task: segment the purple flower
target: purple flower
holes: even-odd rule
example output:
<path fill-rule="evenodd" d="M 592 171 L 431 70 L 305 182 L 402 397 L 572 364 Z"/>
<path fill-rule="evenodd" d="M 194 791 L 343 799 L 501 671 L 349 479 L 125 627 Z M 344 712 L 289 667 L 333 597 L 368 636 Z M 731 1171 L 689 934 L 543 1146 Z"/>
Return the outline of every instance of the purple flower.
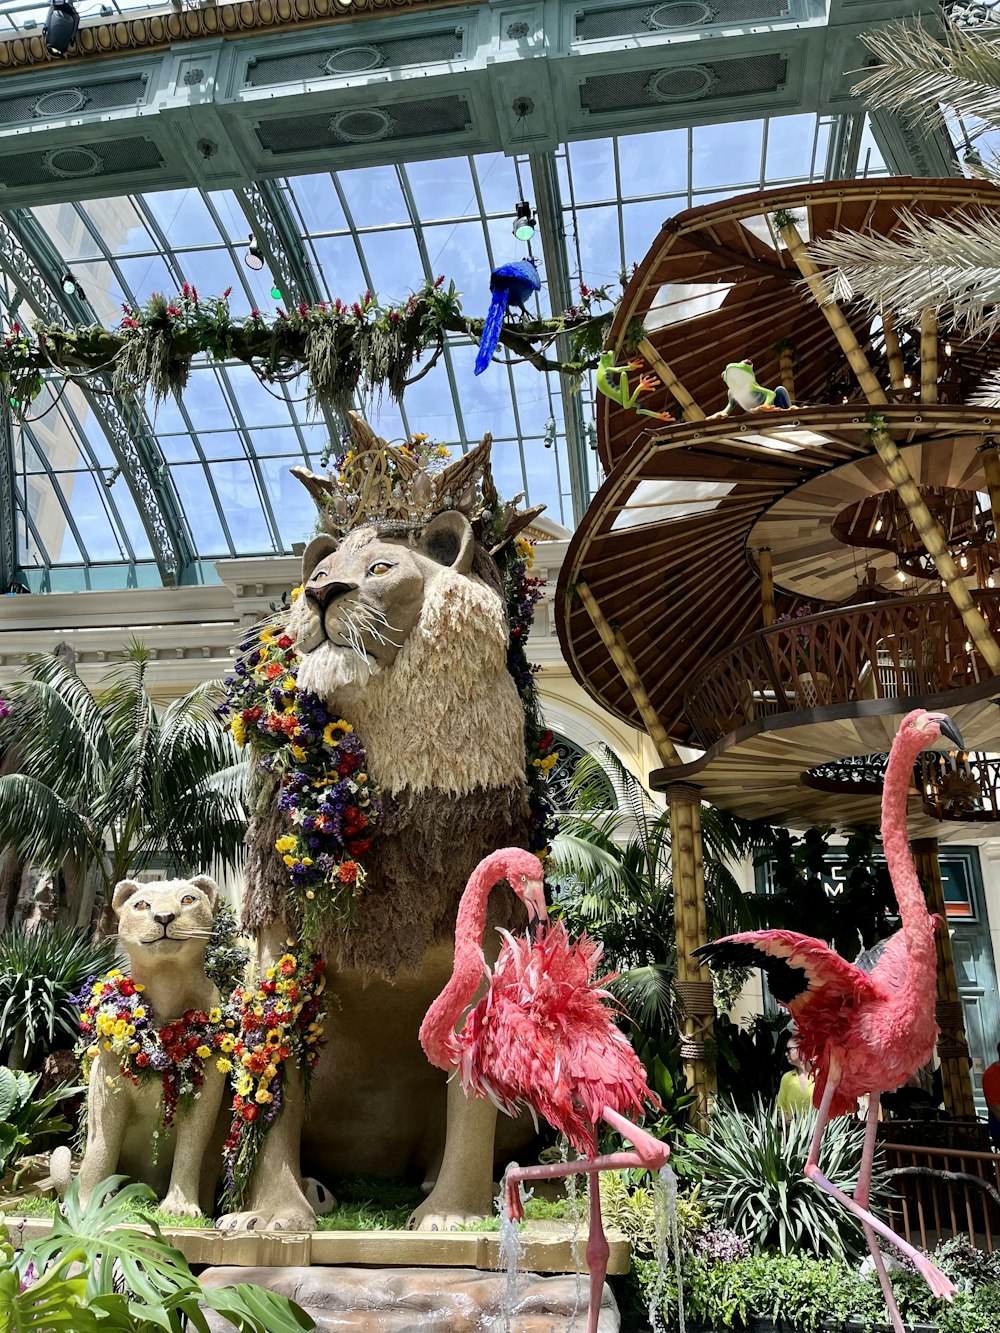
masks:
<path fill-rule="evenodd" d="M 23 1293 L 33 1285 L 39 1275 L 32 1260 L 28 1265 L 20 1282 L 20 1292 Z"/>
<path fill-rule="evenodd" d="M 170 1058 L 166 1051 L 161 1048 L 157 1048 L 152 1054 L 150 1058 L 150 1066 L 156 1071 L 161 1072 L 171 1067 Z"/>

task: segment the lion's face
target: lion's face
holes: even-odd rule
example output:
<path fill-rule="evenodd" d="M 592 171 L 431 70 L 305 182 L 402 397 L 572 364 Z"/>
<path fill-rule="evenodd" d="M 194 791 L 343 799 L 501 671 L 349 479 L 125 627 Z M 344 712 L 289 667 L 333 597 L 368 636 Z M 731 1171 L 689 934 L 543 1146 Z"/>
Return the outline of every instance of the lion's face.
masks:
<path fill-rule="evenodd" d="M 318 537 L 308 546 L 303 559 L 303 592 L 290 615 L 287 628 L 304 660 L 299 679 L 307 688 L 312 675 L 347 686 L 363 683 L 369 676 L 391 665 L 420 618 L 427 592 L 444 568 L 467 574 L 472 565 L 473 543 L 471 529 L 463 516 L 452 510 L 433 519 L 416 542 L 380 536 L 374 528 L 356 530 L 339 543 L 332 537 Z"/>
<path fill-rule="evenodd" d="M 193 961 L 202 958 L 213 924 L 213 909 L 218 890 L 215 882 L 207 876 L 200 875 L 190 880 L 166 880 L 142 884 L 129 880 L 121 881 L 114 889 L 113 906 L 119 921 L 118 939 L 129 955 L 140 951 L 143 955 L 169 957 L 172 963 L 190 956 Z"/>

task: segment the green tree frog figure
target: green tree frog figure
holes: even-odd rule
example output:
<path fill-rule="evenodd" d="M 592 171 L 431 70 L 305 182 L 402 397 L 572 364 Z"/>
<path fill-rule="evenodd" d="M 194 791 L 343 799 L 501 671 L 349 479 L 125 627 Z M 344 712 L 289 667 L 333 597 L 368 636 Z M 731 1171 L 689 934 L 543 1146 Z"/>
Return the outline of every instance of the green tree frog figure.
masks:
<path fill-rule="evenodd" d="M 727 387 L 728 401 L 726 408 L 715 417 L 729 416 L 738 407 L 746 411 L 787 409 L 791 407 L 789 395 L 783 385 L 771 390 L 757 383 L 752 361 L 728 363 L 722 375 Z"/>
<path fill-rule="evenodd" d="M 661 383 L 655 375 L 642 375 L 633 391 L 629 391 L 629 373 L 642 369 L 644 363 L 640 360 L 634 360 L 624 366 L 614 366 L 614 351 L 607 351 L 601 354 L 596 374 L 597 387 L 599 391 L 624 408 L 635 410 L 637 414 L 646 416 L 669 423 L 675 420 L 670 414 L 650 411 L 637 405 L 641 395 L 650 392 Z M 614 374 L 618 376 L 617 384 L 610 378 Z"/>

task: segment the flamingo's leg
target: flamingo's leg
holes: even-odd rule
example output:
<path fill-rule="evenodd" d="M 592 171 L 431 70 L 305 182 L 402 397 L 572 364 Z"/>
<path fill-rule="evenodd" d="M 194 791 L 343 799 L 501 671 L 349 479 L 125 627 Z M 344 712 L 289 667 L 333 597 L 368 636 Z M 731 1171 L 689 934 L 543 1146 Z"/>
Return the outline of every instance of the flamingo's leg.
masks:
<path fill-rule="evenodd" d="M 590 1277 L 587 1333 L 597 1333 L 610 1250 L 603 1228 L 601 1213 L 599 1177 L 596 1171 L 590 1171 L 589 1176 L 590 1219 L 588 1240 L 585 1252 Z"/>
<path fill-rule="evenodd" d="M 590 1158 L 581 1158 L 565 1163 L 540 1164 L 535 1166 L 510 1168 L 505 1174 L 508 1216 L 513 1220 L 519 1221 L 523 1219 L 523 1207 L 521 1202 L 519 1186 L 521 1181 L 560 1178 L 575 1174 L 598 1172 L 603 1170 L 645 1168 L 649 1165 L 636 1151 L 623 1151 Z"/>
<path fill-rule="evenodd" d="M 652 1170 L 657 1170 L 666 1165 L 670 1151 L 669 1146 L 633 1123 L 610 1107 L 604 1107 L 602 1114 L 603 1120 L 624 1138 L 633 1145 L 642 1162 Z"/>
<path fill-rule="evenodd" d="M 880 1095 L 875 1093 L 870 1095 L 866 1124 L 863 1153 L 854 1200 L 860 1207 L 867 1209 L 869 1204 L 871 1179 L 877 1127 Z M 894 1333 L 905 1333 L 892 1288 L 874 1230 L 864 1223 L 864 1232 L 883 1294 Z"/>
<path fill-rule="evenodd" d="M 804 1172 L 821 1189 L 835 1199 L 864 1225 L 879 1233 L 911 1261 L 935 1295 L 950 1301 L 954 1296 L 955 1288 L 945 1275 L 922 1254 L 868 1210 L 831 1183 L 818 1168 L 818 1155 L 822 1134 L 829 1117 L 829 1109 L 837 1084 L 832 1070 L 825 1087 L 818 1113 L 817 1124 Z"/>

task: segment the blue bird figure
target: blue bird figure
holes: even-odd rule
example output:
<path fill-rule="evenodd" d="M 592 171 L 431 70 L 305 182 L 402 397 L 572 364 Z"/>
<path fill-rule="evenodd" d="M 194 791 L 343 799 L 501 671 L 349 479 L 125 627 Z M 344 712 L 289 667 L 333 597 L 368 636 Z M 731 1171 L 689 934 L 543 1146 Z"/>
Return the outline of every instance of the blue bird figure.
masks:
<path fill-rule="evenodd" d="M 539 290 L 541 284 L 536 265 L 530 258 L 498 266 L 491 274 L 490 289 L 493 294 L 491 305 L 485 321 L 475 366 L 475 375 L 481 374 L 490 363 L 498 342 L 504 318 L 509 306 L 514 305 L 526 312 L 528 299 Z"/>

